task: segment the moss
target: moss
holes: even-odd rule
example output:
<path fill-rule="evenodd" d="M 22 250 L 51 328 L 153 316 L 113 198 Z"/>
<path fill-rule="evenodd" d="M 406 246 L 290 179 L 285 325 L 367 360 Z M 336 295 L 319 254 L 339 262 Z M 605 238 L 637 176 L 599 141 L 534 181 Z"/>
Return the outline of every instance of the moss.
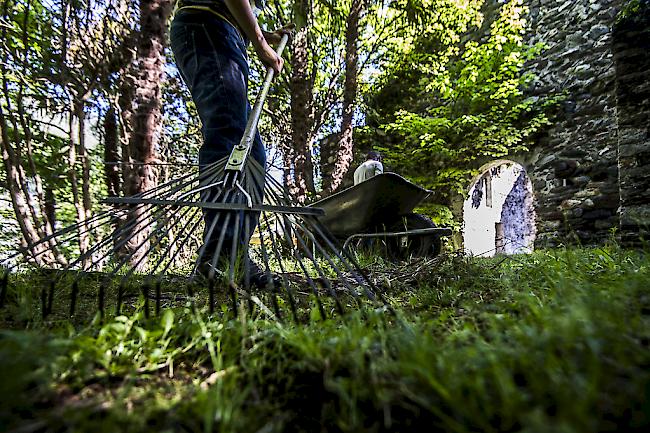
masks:
<path fill-rule="evenodd" d="M 619 27 L 629 23 L 642 22 L 648 21 L 650 17 L 650 0 L 630 0 L 622 7 L 617 16 L 615 22 L 615 26 Z"/>

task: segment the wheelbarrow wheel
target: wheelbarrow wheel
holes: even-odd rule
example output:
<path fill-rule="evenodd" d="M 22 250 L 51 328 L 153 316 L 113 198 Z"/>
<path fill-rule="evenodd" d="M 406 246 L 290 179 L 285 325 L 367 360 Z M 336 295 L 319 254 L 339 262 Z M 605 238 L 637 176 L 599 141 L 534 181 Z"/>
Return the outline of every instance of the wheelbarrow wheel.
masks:
<path fill-rule="evenodd" d="M 394 259 L 403 260 L 412 257 L 435 257 L 441 252 L 442 246 L 442 241 L 440 237 L 436 235 L 415 235 L 411 236 L 402 236 L 389 240 L 387 247 L 389 255 Z M 395 232 L 431 228 L 437 228 L 436 224 L 429 218 L 424 215 L 412 213 L 401 216 L 399 221 L 391 226 L 390 230 Z"/>

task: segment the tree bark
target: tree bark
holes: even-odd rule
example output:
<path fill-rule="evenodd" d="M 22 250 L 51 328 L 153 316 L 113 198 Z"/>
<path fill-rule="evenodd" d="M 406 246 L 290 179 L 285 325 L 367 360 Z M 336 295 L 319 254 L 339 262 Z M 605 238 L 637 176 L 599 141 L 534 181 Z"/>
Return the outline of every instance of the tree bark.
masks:
<path fill-rule="evenodd" d="M 167 19 L 173 6 L 171 0 L 140 0 L 140 34 L 137 43 L 136 63 L 138 70 L 135 82 L 135 108 L 132 113 L 131 122 L 132 130 L 129 142 L 129 154 L 132 165 L 125 174 L 124 183 L 125 194 L 129 196 L 142 193 L 157 186 L 158 176 L 156 169 L 152 164 L 158 161 L 157 147 L 162 129 L 161 98 L 162 97 L 161 84 L 163 79 L 165 62 L 164 53 Z M 144 206 L 135 206 L 130 212 L 128 220 L 137 222 L 131 231 L 125 235 L 129 237 L 126 250 L 132 264 L 138 262 L 148 250 L 149 244 L 147 240 L 151 231 L 150 223 L 144 214 Z M 146 260 L 142 260 L 141 265 L 146 266 Z"/>
<path fill-rule="evenodd" d="M 352 0 L 351 4 L 350 13 L 346 21 L 346 32 L 345 75 L 344 91 L 341 128 L 338 141 L 334 140 L 327 142 L 321 147 L 321 164 L 323 180 L 323 191 L 325 195 L 331 194 L 342 184 L 343 180 L 349 169 L 353 159 L 353 148 L 354 112 L 356 108 L 356 100 L 358 89 L 358 69 L 359 55 L 358 50 L 359 28 L 359 21 L 365 7 L 365 0 Z"/>
<path fill-rule="evenodd" d="M 6 173 L 6 181 L 15 215 L 23 236 L 24 244 L 27 248 L 26 250 L 27 256 L 31 258 L 39 265 L 44 265 L 55 261 L 54 256 L 46 243 L 39 243 L 40 237 L 31 215 L 31 211 L 28 202 L 27 195 L 21 185 L 21 174 L 22 168 L 13 149 L 11 141 L 9 137 L 7 122 L 1 104 L 0 107 L 0 139 L 2 146 L 2 154 L 4 166 Z"/>
<path fill-rule="evenodd" d="M 28 146 L 30 168 L 35 168 L 31 156 L 31 136 L 28 123 L 23 111 L 23 96 L 24 86 L 21 81 L 20 88 L 15 96 L 18 107 L 18 114 L 12 110 L 13 101 L 11 95 L 9 83 L 10 79 L 7 69 L 9 54 L 9 46 L 2 50 L 2 57 L 0 61 L 0 72 L 4 101 L 7 110 L 6 115 L 2 104 L 0 104 L 0 138 L 3 162 L 6 173 L 6 186 L 10 194 L 12 204 L 23 238 L 22 246 L 27 247 L 24 251 L 27 258 L 34 260 L 37 264 L 42 265 L 55 262 L 55 256 L 49 248 L 47 243 L 38 243 L 43 236 L 42 224 L 28 188 L 27 181 L 21 159 L 21 147 L 24 143 L 19 133 L 22 127 Z M 25 12 L 22 36 L 24 46 L 28 36 L 28 23 L 30 4 Z M 27 47 L 23 46 L 24 52 L 14 54 L 14 58 L 19 58 L 24 65 L 28 62 Z M 8 18 L 9 2 L 5 1 L 2 5 L 2 18 Z M 7 40 L 7 30 L 10 26 L 1 26 L 0 38 L 3 42 Z M 11 130 L 13 138 L 9 136 Z M 34 181 L 40 181 L 40 177 Z"/>
<path fill-rule="evenodd" d="M 293 40 L 293 55 L 291 61 L 291 78 L 290 82 L 291 98 L 291 109 L 292 143 L 289 152 L 285 152 L 285 179 L 288 183 L 289 191 L 299 202 L 304 203 L 309 193 L 315 194 L 314 178 L 313 173 L 314 169 L 311 154 L 311 134 L 313 123 L 313 82 L 308 69 L 309 55 L 308 18 L 310 11 L 308 0 L 297 0 L 294 6 L 294 20 L 298 27 L 297 31 Z"/>
<path fill-rule="evenodd" d="M 112 105 L 105 116 L 103 124 L 104 134 L 104 158 L 105 164 L 104 171 L 108 197 L 113 197 L 118 196 L 121 189 L 120 166 L 120 156 L 118 140 L 119 140 L 118 127 L 116 117 L 116 113 Z"/>
<path fill-rule="evenodd" d="M 68 114 L 69 118 L 68 122 L 69 134 L 68 169 L 68 177 L 70 181 L 73 201 L 76 213 L 76 220 L 80 227 L 78 235 L 79 251 L 81 255 L 85 254 L 90 245 L 90 236 L 89 229 L 86 223 L 86 214 L 83 202 L 83 187 L 80 195 L 77 171 L 77 159 L 80 146 L 78 140 L 83 135 L 80 132 L 83 127 L 83 103 L 73 103 Z M 86 258 L 82 264 L 84 268 L 89 267 L 92 262 L 90 258 Z"/>

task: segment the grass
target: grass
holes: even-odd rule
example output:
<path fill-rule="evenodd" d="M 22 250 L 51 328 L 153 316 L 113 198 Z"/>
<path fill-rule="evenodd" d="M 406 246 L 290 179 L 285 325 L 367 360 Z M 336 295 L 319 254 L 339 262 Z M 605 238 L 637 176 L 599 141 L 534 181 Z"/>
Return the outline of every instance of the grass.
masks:
<path fill-rule="evenodd" d="M 367 260 L 365 265 L 376 268 L 397 315 L 369 308 L 326 321 L 314 320 L 302 326 L 249 317 L 243 309 L 235 320 L 226 314 L 209 315 L 188 303 L 148 318 L 137 308 L 126 315 L 74 326 L 66 321 L 40 322 L 36 320 L 21 322 L 25 329 L 0 330 L 0 430 L 43 431 L 158 431 L 235 432 L 316 431 L 339 432 L 475 431 L 558 432 L 645 431 L 650 420 L 650 257 L 647 253 L 612 248 L 556 250 L 509 258 L 479 259 L 453 256 L 439 262 L 414 262 L 385 270 L 389 264 Z"/>

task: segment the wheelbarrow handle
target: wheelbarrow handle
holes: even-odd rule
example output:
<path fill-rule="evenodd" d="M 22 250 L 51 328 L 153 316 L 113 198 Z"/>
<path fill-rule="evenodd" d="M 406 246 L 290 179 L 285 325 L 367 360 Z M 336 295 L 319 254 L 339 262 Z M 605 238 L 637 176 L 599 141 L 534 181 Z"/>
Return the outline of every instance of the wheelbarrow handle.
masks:
<path fill-rule="evenodd" d="M 274 70 L 268 66 L 264 82 L 261 88 L 249 117 L 243 136 L 239 144 L 233 148 L 227 164 L 225 168 L 227 170 L 237 171 L 241 172 L 250 153 L 257 129 L 263 106 L 269 91 L 273 79 L 275 74 Z M 280 42 L 276 50 L 277 56 L 281 56 L 287 44 L 289 38 L 289 34 L 283 34 Z"/>

